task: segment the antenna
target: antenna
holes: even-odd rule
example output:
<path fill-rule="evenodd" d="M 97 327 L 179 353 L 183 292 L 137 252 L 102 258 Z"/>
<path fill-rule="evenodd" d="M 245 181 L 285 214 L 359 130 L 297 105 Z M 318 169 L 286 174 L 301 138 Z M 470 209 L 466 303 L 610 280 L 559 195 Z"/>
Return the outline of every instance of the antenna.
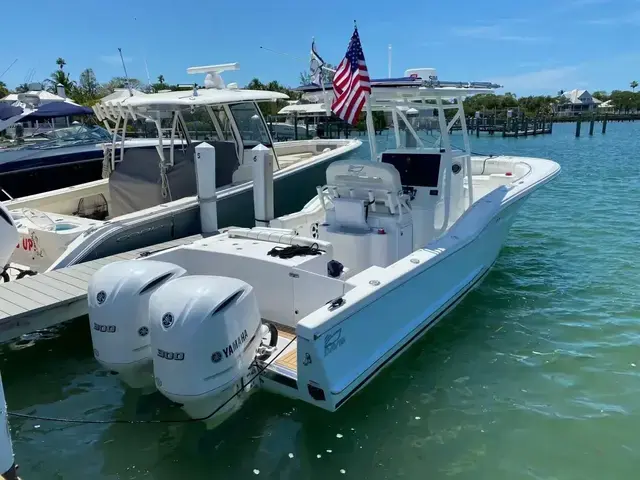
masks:
<path fill-rule="evenodd" d="M 148 86 L 150 86 L 151 85 L 150 76 L 146 59 L 146 57 L 145 56 L 144 61 L 145 69 L 147 77 L 148 82 Z"/>
<path fill-rule="evenodd" d="M 221 64 L 215 65 L 191 67 L 187 68 L 187 74 L 206 74 L 205 80 L 204 82 L 205 88 L 211 88 L 224 89 L 225 85 L 220 73 L 227 71 L 232 71 L 239 70 L 240 66 L 238 62 L 234 63 Z"/>
<path fill-rule="evenodd" d="M 130 94 L 130 96 L 134 96 L 133 95 L 129 79 L 124 60 L 122 53 L 122 49 L 118 48 L 125 76 L 127 88 Z"/>
<path fill-rule="evenodd" d="M 388 49 L 388 78 L 391 78 L 391 74 L 392 56 L 392 46 L 393 45 L 389 44 Z"/>

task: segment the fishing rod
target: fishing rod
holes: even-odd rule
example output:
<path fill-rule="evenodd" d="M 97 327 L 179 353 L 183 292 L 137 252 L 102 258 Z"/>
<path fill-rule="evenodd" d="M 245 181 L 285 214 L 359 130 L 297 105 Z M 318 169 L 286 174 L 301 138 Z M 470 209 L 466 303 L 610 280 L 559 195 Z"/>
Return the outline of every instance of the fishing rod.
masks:
<path fill-rule="evenodd" d="M 7 73 L 18 60 L 18 58 L 16 58 L 4 71 L 0 76 L 0 79 Z"/>

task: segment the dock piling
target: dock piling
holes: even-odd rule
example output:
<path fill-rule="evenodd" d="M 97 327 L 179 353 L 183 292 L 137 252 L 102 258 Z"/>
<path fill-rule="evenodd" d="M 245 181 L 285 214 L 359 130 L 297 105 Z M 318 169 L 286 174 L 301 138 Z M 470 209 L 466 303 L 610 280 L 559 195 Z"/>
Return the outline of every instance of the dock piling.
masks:
<path fill-rule="evenodd" d="M 602 134 L 604 134 L 606 133 L 607 123 L 607 115 L 605 114 L 603 119 L 602 128 Z"/>
<path fill-rule="evenodd" d="M 576 122 L 576 130 L 575 134 L 576 138 L 579 137 L 580 137 L 581 124 L 581 120 L 579 117 Z"/>
<path fill-rule="evenodd" d="M 595 120 L 594 116 L 592 115 L 590 120 L 589 135 L 592 136 L 593 136 Z"/>

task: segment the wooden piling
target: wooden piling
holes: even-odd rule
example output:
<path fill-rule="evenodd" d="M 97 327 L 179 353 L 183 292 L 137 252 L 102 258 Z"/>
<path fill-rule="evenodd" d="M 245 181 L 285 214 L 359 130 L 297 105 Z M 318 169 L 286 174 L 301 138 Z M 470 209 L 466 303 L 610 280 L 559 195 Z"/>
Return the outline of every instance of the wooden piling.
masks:
<path fill-rule="evenodd" d="M 593 136 L 595 120 L 594 116 L 592 115 L 590 120 L 589 135 L 592 136 Z"/>
<path fill-rule="evenodd" d="M 575 135 L 576 137 L 580 137 L 581 124 L 581 120 L 579 117 L 576 122 L 576 130 Z"/>
<path fill-rule="evenodd" d="M 607 123 L 607 114 L 605 114 L 603 119 L 602 128 L 602 134 L 604 134 L 606 133 Z"/>

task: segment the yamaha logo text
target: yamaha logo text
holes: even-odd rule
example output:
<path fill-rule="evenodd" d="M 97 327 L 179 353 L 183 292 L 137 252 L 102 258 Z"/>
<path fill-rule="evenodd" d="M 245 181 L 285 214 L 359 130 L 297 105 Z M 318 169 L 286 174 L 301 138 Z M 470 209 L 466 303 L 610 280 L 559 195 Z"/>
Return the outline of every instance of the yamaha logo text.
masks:
<path fill-rule="evenodd" d="M 248 338 L 247 330 L 245 329 L 238 338 L 234 340 L 232 344 L 229 345 L 222 350 L 226 358 L 230 357 Z"/>

